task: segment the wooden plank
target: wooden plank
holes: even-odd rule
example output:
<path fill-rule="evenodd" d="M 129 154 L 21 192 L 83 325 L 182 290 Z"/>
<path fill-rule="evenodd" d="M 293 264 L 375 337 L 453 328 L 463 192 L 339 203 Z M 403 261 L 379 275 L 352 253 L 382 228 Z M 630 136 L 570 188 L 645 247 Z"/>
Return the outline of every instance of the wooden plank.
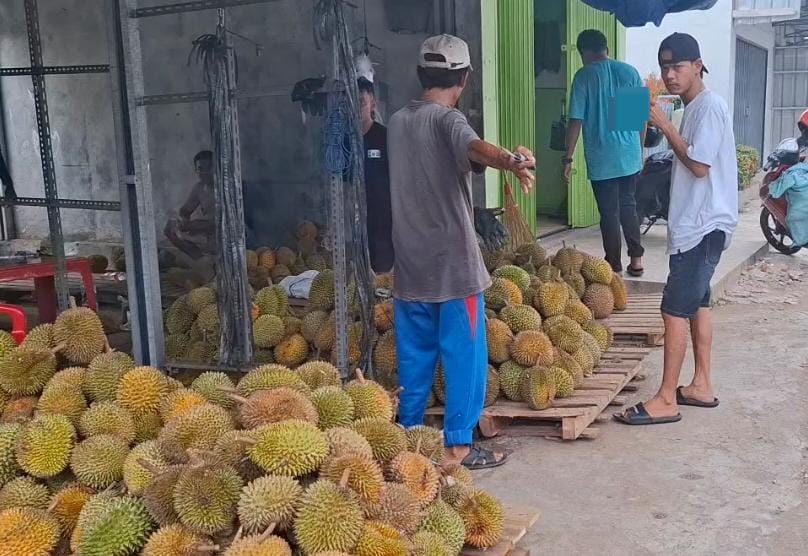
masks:
<path fill-rule="evenodd" d="M 484 549 L 477 549 L 469 547 L 464 548 L 461 552 L 461 556 L 511 556 L 517 544 L 526 535 L 528 530 L 537 522 L 540 517 L 540 512 L 525 508 L 504 506 L 504 518 L 503 533 L 500 541 L 495 546 Z M 525 554 L 523 552 L 516 554 Z"/>

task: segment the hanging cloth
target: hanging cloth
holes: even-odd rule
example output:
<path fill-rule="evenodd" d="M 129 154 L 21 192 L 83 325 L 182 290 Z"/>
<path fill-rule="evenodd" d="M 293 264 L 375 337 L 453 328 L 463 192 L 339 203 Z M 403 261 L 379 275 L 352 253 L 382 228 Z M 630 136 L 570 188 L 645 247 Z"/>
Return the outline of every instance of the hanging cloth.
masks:
<path fill-rule="evenodd" d="M 716 4 L 717 0 L 583 0 L 586 4 L 597 9 L 610 12 L 626 27 L 641 27 L 652 21 L 658 27 L 666 14 L 692 10 L 706 10 Z"/>

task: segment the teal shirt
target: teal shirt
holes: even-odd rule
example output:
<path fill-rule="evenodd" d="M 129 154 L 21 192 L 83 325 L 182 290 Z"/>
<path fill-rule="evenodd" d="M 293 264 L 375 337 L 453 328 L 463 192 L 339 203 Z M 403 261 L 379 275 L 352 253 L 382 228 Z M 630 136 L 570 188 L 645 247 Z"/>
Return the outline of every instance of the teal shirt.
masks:
<path fill-rule="evenodd" d="M 634 66 L 614 60 L 608 59 L 586 65 L 576 73 L 573 81 L 570 99 L 569 119 L 583 120 L 583 138 L 587 168 L 590 180 L 599 181 L 632 175 L 641 171 L 642 161 L 642 154 L 639 131 L 625 132 L 610 131 L 608 124 L 608 111 L 609 101 L 619 87 L 640 87 L 645 86 Z"/>

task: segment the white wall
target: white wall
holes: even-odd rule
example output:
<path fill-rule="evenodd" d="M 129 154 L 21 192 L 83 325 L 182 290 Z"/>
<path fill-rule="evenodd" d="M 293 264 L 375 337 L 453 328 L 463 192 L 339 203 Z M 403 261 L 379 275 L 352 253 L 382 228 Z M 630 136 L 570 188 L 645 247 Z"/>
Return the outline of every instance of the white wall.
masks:
<path fill-rule="evenodd" d="M 765 112 L 766 116 L 764 132 L 764 153 L 761 153 L 763 159 L 773 148 L 772 126 L 773 118 L 772 105 L 773 99 L 774 73 L 774 62 L 775 32 L 774 27 L 770 24 L 760 24 L 756 25 L 735 25 L 736 38 L 744 40 L 768 51 L 767 80 L 766 103 Z M 733 39 L 732 45 L 733 51 L 732 58 L 734 66 L 736 43 Z"/>

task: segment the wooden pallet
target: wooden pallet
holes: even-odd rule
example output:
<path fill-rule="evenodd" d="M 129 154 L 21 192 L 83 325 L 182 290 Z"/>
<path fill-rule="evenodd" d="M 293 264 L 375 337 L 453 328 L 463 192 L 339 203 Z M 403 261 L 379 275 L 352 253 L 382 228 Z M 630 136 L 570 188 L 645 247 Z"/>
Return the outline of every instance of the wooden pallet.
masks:
<path fill-rule="evenodd" d="M 624 345 L 640 343 L 649 346 L 658 346 L 662 344 L 664 339 L 664 325 L 660 311 L 662 294 L 637 294 L 639 295 L 629 295 L 627 309 L 621 312 L 616 312 L 601 322 L 609 326 L 614 333 L 616 342 Z"/>
<path fill-rule="evenodd" d="M 485 549 L 466 548 L 461 552 L 461 556 L 529 556 L 530 551 L 516 546 L 520 541 L 540 518 L 540 512 L 533 509 L 515 506 L 504 506 L 504 526 L 502 538 L 495 546 Z"/>
<path fill-rule="evenodd" d="M 479 423 L 480 431 L 484 437 L 505 436 L 535 436 L 559 438 L 563 440 L 574 440 L 580 438 L 596 438 L 600 431 L 592 425 L 609 405 L 622 405 L 624 400 L 619 394 L 626 389 L 636 389 L 632 382 L 644 379 L 640 374 L 643 361 L 651 350 L 644 347 L 614 347 L 603 355 L 600 365 L 575 393 L 572 397 L 554 400 L 552 407 L 544 410 L 533 410 L 524 403 L 501 400 L 483 410 Z M 435 418 L 443 416 L 444 407 L 428 408 L 426 415 Z"/>

